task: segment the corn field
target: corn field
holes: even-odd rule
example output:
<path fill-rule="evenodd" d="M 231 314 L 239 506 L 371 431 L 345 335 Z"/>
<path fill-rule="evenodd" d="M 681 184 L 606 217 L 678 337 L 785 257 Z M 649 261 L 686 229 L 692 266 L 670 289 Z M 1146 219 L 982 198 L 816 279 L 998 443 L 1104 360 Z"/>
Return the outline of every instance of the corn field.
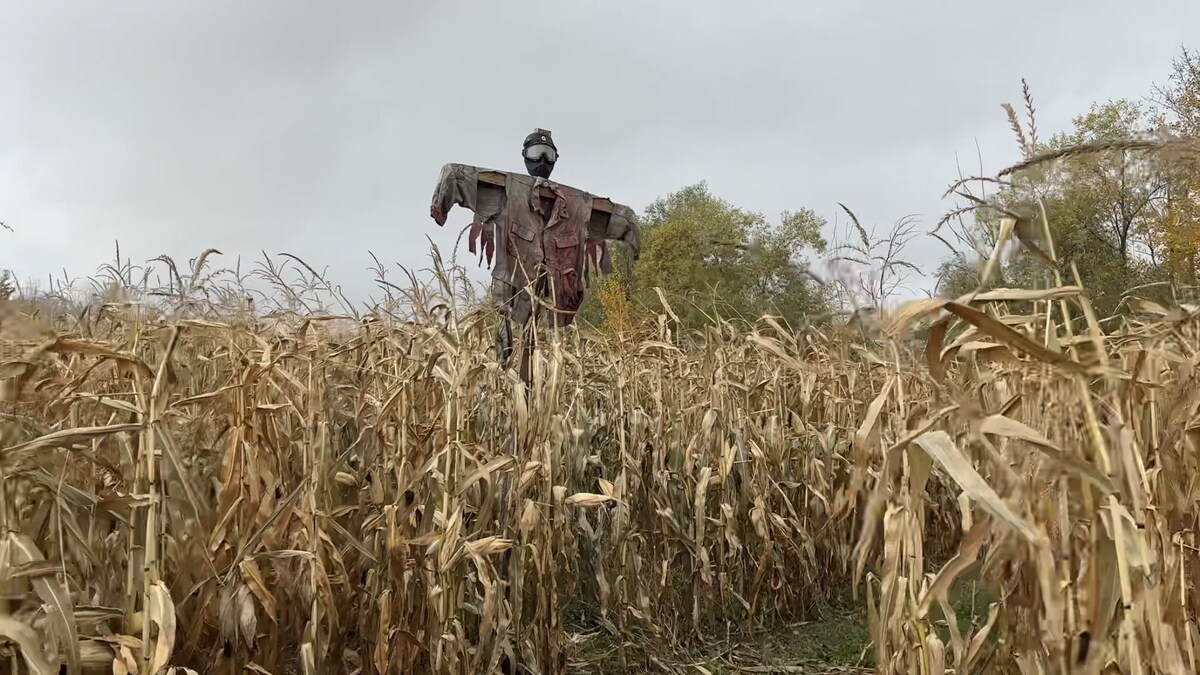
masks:
<path fill-rule="evenodd" d="M 1165 308 L 1133 296 L 1121 321 L 1098 321 L 1081 286 L 1061 284 L 1047 289 L 984 288 L 969 298 L 919 300 L 882 315 L 870 335 L 834 329 L 792 331 L 767 318 L 681 334 L 666 302 L 655 319 L 615 335 L 585 328 L 542 337 L 529 386 L 495 362 L 493 315 L 459 310 L 411 321 L 383 313 L 359 321 L 320 312 L 206 314 L 199 310 L 152 311 L 114 295 L 71 314 L 13 300 L 0 324 L 0 408 L 1 634 L 4 670 L 16 673 L 568 673 L 603 662 L 617 671 L 713 671 L 667 664 L 650 646 L 711 644 L 806 618 L 815 603 L 848 586 L 869 614 L 869 661 L 878 673 L 1192 673 L 1200 671 L 1200 599 L 1200 333 L 1194 308 Z M 947 593 L 968 572 L 992 586 L 996 600 L 964 631 Z M 579 648 L 582 635 L 600 635 L 610 647 L 599 657 Z"/>

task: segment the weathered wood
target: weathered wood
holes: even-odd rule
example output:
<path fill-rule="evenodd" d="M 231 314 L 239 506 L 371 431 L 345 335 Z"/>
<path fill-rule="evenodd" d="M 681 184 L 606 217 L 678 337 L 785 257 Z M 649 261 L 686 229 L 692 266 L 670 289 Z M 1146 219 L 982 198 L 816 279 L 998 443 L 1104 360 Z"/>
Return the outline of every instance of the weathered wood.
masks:
<path fill-rule="evenodd" d="M 483 183 L 503 188 L 506 184 L 505 172 L 494 170 L 486 170 L 480 169 L 478 173 L 478 180 Z M 613 212 L 613 203 L 610 199 L 593 195 L 592 210 L 609 214 Z M 543 187 L 539 196 L 543 199 L 551 200 L 555 198 L 548 188 Z M 560 183 L 562 187 L 579 192 L 587 192 L 576 188 Z"/>

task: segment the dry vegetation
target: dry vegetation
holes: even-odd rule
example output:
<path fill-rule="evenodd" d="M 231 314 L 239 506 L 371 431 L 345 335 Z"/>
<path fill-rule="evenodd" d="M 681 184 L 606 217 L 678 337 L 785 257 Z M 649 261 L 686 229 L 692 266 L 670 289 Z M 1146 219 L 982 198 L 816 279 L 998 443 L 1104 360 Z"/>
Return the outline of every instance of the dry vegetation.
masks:
<path fill-rule="evenodd" d="M 678 335 L 669 306 L 636 334 L 579 330 L 550 341 L 537 353 L 532 387 L 496 367 L 490 313 L 459 307 L 444 273 L 442 291 L 401 299 L 364 320 L 307 312 L 300 293 L 270 313 L 226 310 L 241 291 L 215 297 L 200 260 L 149 310 L 129 270 L 114 268 L 103 299 L 83 306 L 43 299 L 8 304 L 0 356 L 5 401 L 0 406 L 1 633 L 9 672 L 148 673 L 187 668 L 204 673 L 564 673 L 593 668 L 714 673 L 752 665 L 725 645 L 815 616 L 815 609 L 851 588 L 870 621 L 864 662 L 888 673 L 1195 673 L 1200 667 L 1196 585 L 1200 578 L 1200 332 L 1193 307 L 1165 308 L 1130 296 L 1131 315 L 1099 322 L 1077 280 L 1047 289 L 990 289 L 987 283 L 1009 238 L 1050 227 L 1043 219 L 1006 219 L 977 295 L 917 302 L 884 315 L 870 340 L 835 330 L 790 332 L 769 319 Z M 958 618 L 950 592 L 968 576 L 988 584 L 995 601 L 974 621 Z M 756 665 L 754 672 L 814 672 L 797 665 Z M 679 657 L 708 649 L 705 665 Z M 397 315 L 402 304 L 422 311 L 415 318 Z M 1048 235 L 1039 251 L 1054 256 Z"/>

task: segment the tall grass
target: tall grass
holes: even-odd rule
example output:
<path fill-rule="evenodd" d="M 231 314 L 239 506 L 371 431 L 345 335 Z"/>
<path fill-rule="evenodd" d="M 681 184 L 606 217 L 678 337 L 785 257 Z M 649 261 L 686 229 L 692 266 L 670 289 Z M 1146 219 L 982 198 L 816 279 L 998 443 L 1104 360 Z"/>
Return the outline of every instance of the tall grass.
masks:
<path fill-rule="evenodd" d="M 0 323 L 0 495 L 3 659 L 10 672 L 221 673 L 564 673 L 585 659 L 580 635 L 608 635 L 612 663 L 628 671 L 670 667 L 649 645 L 681 646 L 729 639 L 811 616 L 813 607 L 850 585 L 870 614 L 870 660 L 879 673 L 1185 673 L 1200 669 L 1196 584 L 1200 577 L 1200 333 L 1194 311 L 1129 299 L 1138 312 L 1102 330 L 1077 279 L 1048 289 L 990 289 L 986 281 L 1011 233 L 1048 224 L 1008 220 L 976 294 L 956 300 L 922 300 L 883 314 L 870 339 L 831 331 L 794 333 L 768 318 L 680 334 L 669 305 L 632 335 L 583 329 L 549 337 L 535 355 L 531 387 L 495 364 L 492 314 L 467 304 L 436 256 L 439 286 L 386 302 L 368 316 L 334 315 L 308 301 L 268 264 L 263 275 L 285 299 L 269 312 L 248 310 L 244 288 L 217 293 L 201 259 L 155 296 L 118 261 L 92 304 L 16 300 Z M 967 574 L 989 583 L 996 598 L 980 623 L 959 623 L 947 593 Z"/>

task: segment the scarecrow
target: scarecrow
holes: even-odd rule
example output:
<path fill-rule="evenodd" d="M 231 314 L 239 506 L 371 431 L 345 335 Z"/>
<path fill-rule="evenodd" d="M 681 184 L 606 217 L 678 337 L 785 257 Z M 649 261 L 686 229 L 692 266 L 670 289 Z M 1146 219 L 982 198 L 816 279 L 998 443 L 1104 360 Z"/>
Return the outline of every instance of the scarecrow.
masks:
<path fill-rule="evenodd" d="M 624 241 L 634 261 L 639 255 L 639 228 L 632 208 L 549 179 L 559 155 L 549 130 L 537 129 L 524 140 L 522 153 L 528 175 L 452 163 L 443 165 L 431 203 L 430 216 L 442 227 L 452 206 L 459 205 L 474 213 L 467 248 L 492 267 L 492 296 L 503 311 L 497 338 L 497 354 L 502 365 L 507 365 L 513 351 L 513 324 L 524 330 L 525 356 L 531 355 L 533 328 L 543 315 L 552 328 L 570 326 L 583 300 L 584 290 L 594 272 L 611 273 L 612 267 L 607 241 Z M 529 381 L 527 357 L 521 363 L 522 379 Z"/>

